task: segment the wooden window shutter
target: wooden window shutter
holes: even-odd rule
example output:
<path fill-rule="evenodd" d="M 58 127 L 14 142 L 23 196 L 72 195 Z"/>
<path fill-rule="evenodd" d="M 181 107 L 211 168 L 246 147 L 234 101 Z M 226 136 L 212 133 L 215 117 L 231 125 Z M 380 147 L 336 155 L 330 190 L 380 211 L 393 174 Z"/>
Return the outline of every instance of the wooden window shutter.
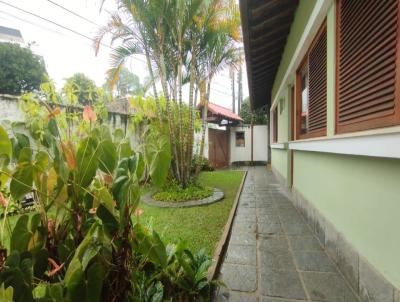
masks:
<path fill-rule="evenodd" d="M 326 26 L 324 25 L 309 52 L 308 60 L 309 70 L 309 122 L 308 131 L 313 132 L 326 129 L 327 117 L 327 35 Z"/>
<path fill-rule="evenodd" d="M 399 0 L 387 0 L 383 1 L 369 0 L 358 1 L 350 0 L 337 0 L 337 93 L 336 128 L 338 133 L 376 128 L 393 125 L 399 123 L 399 109 L 398 86 L 398 78 L 396 74 L 398 66 L 397 59 L 399 28 Z"/>
<path fill-rule="evenodd" d="M 327 113 L 327 33 L 326 22 L 324 22 L 313 41 L 302 63 L 297 71 L 296 90 L 296 114 L 297 118 L 296 123 L 296 139 L 304 139 L 326 135 Z M 306 93 L 307 97 L 305 99 L 302 93 Z"/>

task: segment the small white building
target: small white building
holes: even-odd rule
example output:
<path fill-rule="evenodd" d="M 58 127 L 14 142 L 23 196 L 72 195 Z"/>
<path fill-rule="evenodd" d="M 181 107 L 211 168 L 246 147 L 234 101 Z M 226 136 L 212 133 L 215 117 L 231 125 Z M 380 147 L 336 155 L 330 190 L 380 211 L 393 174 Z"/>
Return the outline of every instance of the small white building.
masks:
<path fill-rule="evenodd" d="M 268 125 L 253 125 L 253 139 L 251 132 L 252 132 L 251 125 L 247 125 L 243 124 L 229 128 L 230 134 L 230 164 L 247 163 L 252 161 L 258 163 L 266 163 L 268 160 Z"/>
<path fill-rule="evenodd" d="M 268 160 L 268 137 L 269 134 L 267 125 L 254 125 L 252 128 L 251 125 L 242 124 L 243 120 L 236 114 L 224 107 L 210 103 L 208 106 L 208 112 L 207 116 L 208 126 L 205 139 L 204 153 L 203 156 L 209 159 L 211 165 L 217 168 L 224 168 L 231 165 L 242 164 L 266 164 Z M 198 132 L 195 136 L 196 145 L 194 152 L 198 154 L 196 147 L 200 143 L 201 136 Z M 202 110 L 202 106 L 198 109 Z"/>

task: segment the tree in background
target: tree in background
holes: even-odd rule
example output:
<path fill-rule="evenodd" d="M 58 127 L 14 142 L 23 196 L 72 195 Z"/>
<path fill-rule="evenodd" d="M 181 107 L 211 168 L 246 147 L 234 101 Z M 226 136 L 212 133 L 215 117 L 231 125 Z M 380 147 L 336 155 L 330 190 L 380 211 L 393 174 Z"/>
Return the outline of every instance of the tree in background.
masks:
<path fill-rule="evenodd" d="M 119 97 L 123 97 L 127 95 L 140 95 L 144 94 L 145 90 L 143 86 L 140 82 L 140 81 L 139 77 L 135 74 L 131 72 L 126 68 L 122 68 L 121 72 L 120 72 L 118 80 L 116 83 L 116 88 L 117 96 Z"/>
<path fill-rule="evenodd" d="M 63 88 L 64 93 L 71 93 L 75 96 L 78 103 L 82 105 L 88 105 L 96 102 L 99 98 L 99 94 L 98 89 L 94 81 L 82 73 L 76 73 L 71 77 L 66 79 L 66 82 Z"/>
<path fill-rule="evenodd" d="M 17 44 L 7 43 L 0 43 L 0 93 L 4 94 L 19 95 L 25 92 L 37 90 L 39 89 L 41 83 L 45 81 L 47 74 L 43 58 L 35 54 L 28 48 L 23 48 Z"/>
<path fill-rule="evenodd" d="M 240 116 L 245 124 L 251 124 L 252 112 L 251 112 L 249 99 L 248 97 L 243 101 L 240 112 Z M 256 125 L 262 125 L 267 123 L 266 113 L 263 107 L 258 109 L 254 110 L 253 115 L 253 124 Z"/>

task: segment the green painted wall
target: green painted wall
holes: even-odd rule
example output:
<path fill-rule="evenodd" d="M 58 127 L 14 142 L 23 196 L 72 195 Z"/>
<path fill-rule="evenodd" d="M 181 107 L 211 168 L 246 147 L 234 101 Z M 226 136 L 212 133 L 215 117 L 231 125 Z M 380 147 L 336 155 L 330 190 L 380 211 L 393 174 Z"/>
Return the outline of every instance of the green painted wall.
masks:
<path fill-rule="evenodd" d="M 400 288 L 400 221 L 399 217 L 400 209 L 400 160 L 392 159 L 384 159 L 296 151 L 294 155 L 294 186 L 301 194 L 319 210 L 356 249 L 363 256 L 390 281 L 396 286 Z"/>
<path fill-rule="evenodd" d="M 300 2 L 294 18 L 284 51 L 281 61 L 274 83 L 272 91 L 272 100 L 274 100 L 287 69 L 289 65 L 298 43 L 303 33 L 308 20 L 315 5 L 318 0 L 302 0 Z"/>
<path fill-rule="evenodd" d="M 288 156 L 288 152 L 287 150 L 277 149 L 271 149 L 271 158 L 272 166 L 286 181 L 288 178 L 287 172 L 288 170 L 288 162 L 287 160 Z"/>

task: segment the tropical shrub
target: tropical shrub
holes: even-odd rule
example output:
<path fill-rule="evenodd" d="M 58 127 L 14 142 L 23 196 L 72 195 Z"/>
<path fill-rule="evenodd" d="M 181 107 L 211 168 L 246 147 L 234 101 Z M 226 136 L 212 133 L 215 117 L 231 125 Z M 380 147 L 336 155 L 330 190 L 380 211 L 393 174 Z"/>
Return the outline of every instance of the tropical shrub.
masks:
<path fill-rule="evenodd" d="M 12 203 L 22 200 L 26 194 L 35 194 L 37 198 L 37 210 L 31 215 L 20 215 L 10 235 L 9 245 L 4 240 L 6 217 L 2 221 L 0 249 L 0 295 L 17 302 L 50 301 L 209 301 L 212 284 L 206 279 L 211 260 L 202 251 L 194 255 L 181 245 L 165 245 L 156 232 L 138 222 L 141 211 L 137 208 L 140 197 L 140 181 L 148 170 L 149 177 L 155 185 L 162 186 L 168 174 L 170 162 L 170 151 L 169 140 L 162 135 L 148 137 L 142 152 L 134 151 L 121 131 L 110 132 L 109 127 L 96 121 L 96 115 L 89 106 L 80 118 L 81 122 L 72 128 L 76 130 L 72 135 L 65 117 L 58 108 L 52 108 L 43 103 L 46 112 L 35 111 L 35 118 L 24 125 L 14 123 L 8 128 L 0 127 L 0 190 L 9 190 L 10 196 L 3 196 L 0 205 L 6 213 Z M 31 95 L 29 104 L 41 101 Z"/>

